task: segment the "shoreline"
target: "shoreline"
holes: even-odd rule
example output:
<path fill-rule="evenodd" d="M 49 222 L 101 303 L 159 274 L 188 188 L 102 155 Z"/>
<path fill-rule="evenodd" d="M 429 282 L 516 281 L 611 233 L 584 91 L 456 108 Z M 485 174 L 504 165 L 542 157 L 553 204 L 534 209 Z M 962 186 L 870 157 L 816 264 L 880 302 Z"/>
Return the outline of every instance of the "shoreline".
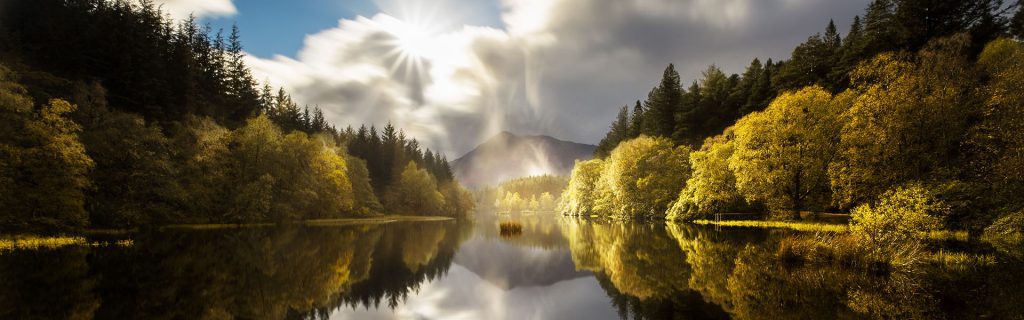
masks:
<path fill-rule="evenodd" d="M 456 221 L 454 217 L 434 216 L 381 215 L 383 216 L 351 218 L 315 219 L 282 224 L 276 223 L 206 224 L 174 224 L 155 227 L 156 230 L 174 229 L 183 230 L 205 230 L 272 227 L 281 226 L 325 227 L 359 225 L 378 225 L 403 222 L 431 222 Z M 85 245 L 99 245 L 106 242 L 89 240 L 88 237 L 123 237 L 139 232 L 139 227 L 129 229 L 86 229 L 76 233 L 48 235 L 42 235 L 31 233 L 12 233 L 0 234 L 0 252 L 26 249 L 29 250 L 43 248 L 57 248 L 66 246 Z M 112 242 L 122 245 L 130 242 L 130 238 L 127 240 L 123 239 Z"/>

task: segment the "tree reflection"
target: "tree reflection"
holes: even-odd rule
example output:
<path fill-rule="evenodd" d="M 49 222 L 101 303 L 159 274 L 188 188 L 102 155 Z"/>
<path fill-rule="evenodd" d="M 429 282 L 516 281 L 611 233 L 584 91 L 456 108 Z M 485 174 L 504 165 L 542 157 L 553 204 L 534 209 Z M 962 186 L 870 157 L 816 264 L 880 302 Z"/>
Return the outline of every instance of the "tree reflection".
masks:
<path fill-rule="evenodd" d="M 89 266 L 86 260 L 88 249 L 78 247 L 66 247 L 61 249 L 32 251 L 16 251 L 0 254 L 0 319 L 92 319 L 101 302 L 100 298 L 94 293 L 99 277 L 89 274 Z"/>
<path fill-rule="evenodd" d="M 792 236 L 791 232 L 748 229 L 717 230 L 690 224 L 669 224 L 663 227 L 659 224 L 600 222 L 571 220 L 562 222 L 562 228 L 569 239 L 572 256 L 577 268 L 593 271 L 622 318 L 651 319 L 674 318 L 798 319 L 871 318 L 875 319 L 996 318 L 1018 318 L 1024 314 L 1021 307 L 1024 297 L 1012 284 L 1019 283 L 1024 274 L 1016 262 L 1007 263 L 954 271 L 926 264 L 918 269 L 879 274 L 832 264 L 788 263 L 778 257 L 781 239 Z"/>
<path fill-rule="evenodd" d="M 323 318 L 334 308 L 352 305 L 377 306 L 383 300 L 393 307 L 423 282 L 444 274 L 450 265 L 455 249 L 466 237 L 468 223 L 440 222 L 381 226 L 261 228 L 157 231 L 136 235 L 133 248 L 67 248 L 56 250 L 20 251 L 0 254 L 0 319 L 124 319 L 135 318 L 158 319 L 209 319 L 250 318 L 254 319 Z"/>
<path fill-rule="evenodd" d="M 727 318 L 720 306 L 705 302 L 699 293 L 690 290 L 688 284 L 692 272 L 687 263 L 687 257 L 676 241 L 670 237 L 663 224 L 628 222 L 592 222 L 580 220 L 564 220 L 561 227 L 569 242 L 573 259 L 579 269 L 591 270 L 606 291 L 622 318 L 648 319 L 681 318 Z"/>

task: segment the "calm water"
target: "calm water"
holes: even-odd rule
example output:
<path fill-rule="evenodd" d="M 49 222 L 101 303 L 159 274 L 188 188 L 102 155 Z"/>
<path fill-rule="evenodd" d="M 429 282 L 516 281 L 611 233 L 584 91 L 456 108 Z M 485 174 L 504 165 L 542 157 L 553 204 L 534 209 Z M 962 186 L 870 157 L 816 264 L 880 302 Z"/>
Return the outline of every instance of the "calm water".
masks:
<path fill-rule="evenodd" d="M 772 259 L 773 245 L 785 232 L 743 229 L 718 230 L 688 225 L 628 222 L 612 223 L 533 216 L 500 219 L 520 222 L 523 231 L 500 233 L 497 218 L 480 217 L 474 222 L 416 222 L 363 226 L 227 229 L 217 230 L 166 230 L 135 235 L 133 247 L 101 247 L 9 252 L 0 255 L 0 319 L 196 319 L 251 318 L 388 319 L 392 318 L 469 319 L 617 319 L 621 318 L 742 319 L 974 318 L 1017 319 L 1024 317 L 1024 270 L 1014 257 L 1002 257 L 995 266 L 955 271 L 930 268 L 880 275 L 818 267 L 783 265 Z"/>

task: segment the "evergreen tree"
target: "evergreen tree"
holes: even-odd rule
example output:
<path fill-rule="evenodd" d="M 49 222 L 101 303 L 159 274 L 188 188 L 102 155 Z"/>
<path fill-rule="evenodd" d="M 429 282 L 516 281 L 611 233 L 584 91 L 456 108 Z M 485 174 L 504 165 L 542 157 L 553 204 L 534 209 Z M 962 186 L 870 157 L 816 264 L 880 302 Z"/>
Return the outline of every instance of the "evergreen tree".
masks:
<path fill-rule="evenodd" d="M 632 115 L 630 119 L 630 127 L 629 138 L 635 138 L 640 136 L 642 129 L 642 125 L 645 114 L 643 106 L 639 100 L 637 100 L 633 109 Z"/>
<path fill-rule="evenodd" d="M 766 95 L 765 88 L 761 86 L 764 79 L 765 69 L 759 59 L 755 58 L 747 68 L 742 77 L 741 87 L 747 92 L 746 99 L 739 111 L 742 114 L 747 114 L 751 112 L 759 110 L 760 105 Z"/>
<path fill-rule="evenodd" d="M 653 136 L 671 137 L 675 130 L 675 121 L 676 113 L 680 106 L 683 92 L 680 82 L 680 78 L 673 65 L 671 63 L 664 71 L 659 85 L 651 91 L 645 104 L 645 128 L 644 133 Z"/>
<path fill-rule="evenodd" d="M 594 156 L 597 158 L 604 158 L 622 141 L 629 139 L 630 128 L 631 124 L 629 116 L 628 106 L 623 106 L 620 110 L 616 118 L 610 126 L 609 132 L 606 135 L 599 143 L 595 151 Z"/>

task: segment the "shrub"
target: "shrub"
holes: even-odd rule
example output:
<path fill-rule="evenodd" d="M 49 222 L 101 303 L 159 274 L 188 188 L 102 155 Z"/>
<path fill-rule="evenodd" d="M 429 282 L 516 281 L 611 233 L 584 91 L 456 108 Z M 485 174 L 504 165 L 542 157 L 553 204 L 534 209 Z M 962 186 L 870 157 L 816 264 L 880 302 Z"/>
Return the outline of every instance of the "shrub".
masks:
<path fill-rule="evenodd" d="M 948 213 L 949 209 L 946 204 L 935 198 L 933 194 L 923 187 L 916 183 L 885 192 L 874 205 L 866 204 L 856 207 L 852 212 L 853 221 L 852 228 L 854 232 L 864 235 L 870 241 L 878 245 L 889 245 L 913 239 L 924 233 L 938 230 L 943 226 L 940 217 Z"/>

